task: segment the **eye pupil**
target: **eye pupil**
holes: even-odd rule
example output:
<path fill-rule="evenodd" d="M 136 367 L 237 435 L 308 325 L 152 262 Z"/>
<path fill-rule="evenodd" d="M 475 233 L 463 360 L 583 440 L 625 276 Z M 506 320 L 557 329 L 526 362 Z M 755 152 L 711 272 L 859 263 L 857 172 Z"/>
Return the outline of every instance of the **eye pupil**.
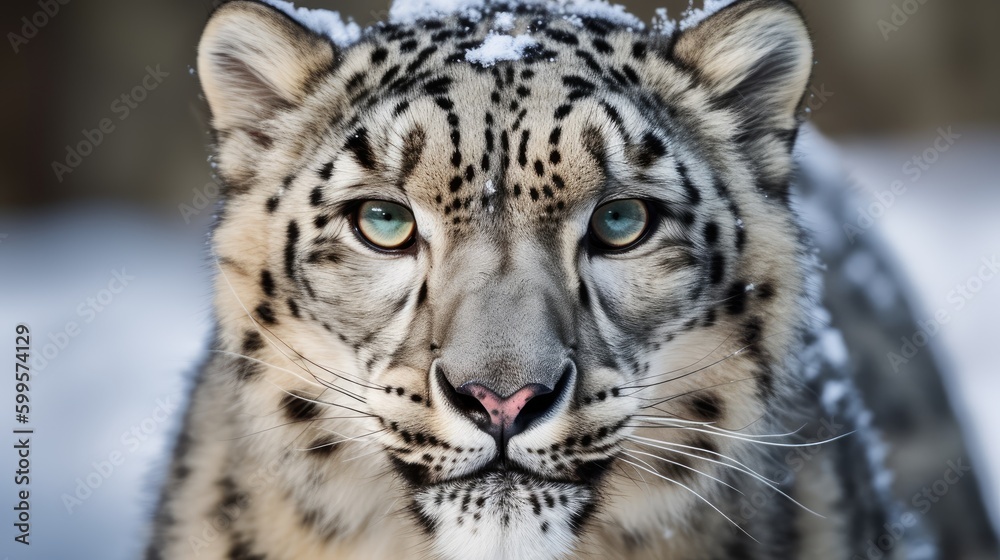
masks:
<path fill-rule="evenodd" d="M 650 218 L 647 205 L 644 201 L 637 199 L 623 199 L 609 202 L 598 208 L 592 216 L 590 230 L 592 238 L 596 241 L 597 246 L 613 250 L 626 248 L 636 243 L 642 239 L 649 226 Z"/>

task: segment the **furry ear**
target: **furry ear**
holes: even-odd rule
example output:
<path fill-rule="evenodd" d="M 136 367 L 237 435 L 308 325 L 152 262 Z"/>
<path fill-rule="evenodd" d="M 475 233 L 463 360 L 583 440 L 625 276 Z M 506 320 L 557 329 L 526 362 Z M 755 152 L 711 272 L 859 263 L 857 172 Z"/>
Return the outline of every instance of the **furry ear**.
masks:
<path fill-rule="evenodd" d="M 314 76 L 326 71 L 333 65 L 335 54 L 333 44 L 309 31 L 283 13 L 265 4 L 243 0 L 225 3 L 211 16 L 200 41 L 197 61 L 199 77 L 212 114 L 212 123 L 216 130 L 253 129 L 280 110 L 302 101 Z"/>
<path fill-rule="evenodd" d="M 701 82 L 711 90 L 716 101 L 721 105 L 733 108 L 743 116 L 744 132 L 782 131 L 793 135 L 797 126 L 796 111 L 803 97 L 811 72 L 813 52 L 809 34 L 801 15 L 791 3 L 785 0 L 747 0 L 737 2 L 719 11 L 690 29 L 681 33 L 673 48 L 673 59 L 695 73 Z"/>

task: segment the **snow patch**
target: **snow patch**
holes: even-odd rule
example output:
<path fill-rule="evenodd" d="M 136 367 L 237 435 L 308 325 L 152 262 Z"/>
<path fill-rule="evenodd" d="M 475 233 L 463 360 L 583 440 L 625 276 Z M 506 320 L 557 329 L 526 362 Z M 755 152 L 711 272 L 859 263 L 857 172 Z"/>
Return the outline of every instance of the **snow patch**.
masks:
<path fill-rule="evenodd" d="M 823 404 L 829 412 L 837 409 L 837 406 L 844 397 L 851 393 L 851 386 L 845 382 L 837 380 L 831 380 L 824 385 L 822 392 L 821 399 Z"/>
<path fill-rule="evenodd" d="M 624 6 L 617 4 L 612 4 L 604 0 L 573 0 L 567 1 L 549 2 L 550 9 L 557 13 L 565 15 L 594 18 L 602 20 L 629 28 L 641 30 L 645 28 L 644 23 L 626 10 Z"/>
<path fill-rule="evenodd" d="M 418 21 L 455 15 L 461 15 L 475 21 L 479 20 L 489 4 L 488 0 L 394 0 L 389 11 L 389 22 L 397 24 L 412 24 Z M 516 0 L 506 5 L 513 7 L 522 6 L 536 6 L 543 7 L 558 15 L 597 18 L 619 25 L 640 29 L 644 28 L 642 21 L 626 11 L 624 6 L 611 4 L 605 0 Z"/>
<path fill-rule="evenodd" d="M 702 8 L 694 8 L 694 0 L 689 0 L 688 6 L 680 15 L 680 20 L 675 20 L 670 17 L 666 8 L 656 8 L 652 24 L 652 29 L 659 34 L 671 36 L 678 30 L 682 31 L 692 28 L 720 10 L 732 4 L 735 0 L 704 0 Z"/>
<path fill-rule="evenodd" d="M 486 67 L 491 67 L 497 62 L 501 61 L 520 60 L 525 50 L 536 45 L 536 41 L 528 35 L 520 35 L 514 36 L 503 34 L 494 34 L 490 33 L 480 46 L 466 51 L 465 57 L 468 62 Z"/>
<path fill-rule="evenodd" d="M 677 28 L 677 22 L 670 18 L 666 8 L 656 8 L 652 23 L 652 27 L 653 31 L 659 34 L 667 36 L 673 35 Z"/>
<path fill-rule="evenodd" d="M 486 4 L 485 0 L 395 0 L 389 8 L 389 22 L 399 24 L 411 24 L 418 21 L 458 14 L 470 16 L 477 16 L 474 21 L 478 21 Z"/>
<path fill-rule="evenodd" d="M 509 12 L 499 12 L 494 17 L 494 29 L 500 31 L 510 31 L 515 26 L 515 18 L 513 14 Z"/>
<path fill-rule="evenodd" d="M 338 46 L 347 47 L 357 42 L 361 36 L 361 27 L 350 18 L 345 22 L 338 12 L 320 9 L 296 8 L 292 2 L 281 0 L 262 0 L 267 4 L 281 11 L 307 28 L 318 34 L 328 37 Z"/>
<path fill-rule="evenodd" d="M 821 352 L 825 359 L 831 364 L 839 368 L 847 366 L 849 358 L 849 353 L 841 332 L 833 328 L 828 328 L 819 335 L 819 341 Z"/>
<path fill-rule="evenodd" d="M 683 31 L 695 26 L 706 19 L 713 14 L 733 3 L 735 0 L 704 0 L 703 8 L 697 10 L 693 6 L 693 0 L 689 0 L 689 7 L 682 13 L 682 17 L 678 24 L 679 29 Z"/>

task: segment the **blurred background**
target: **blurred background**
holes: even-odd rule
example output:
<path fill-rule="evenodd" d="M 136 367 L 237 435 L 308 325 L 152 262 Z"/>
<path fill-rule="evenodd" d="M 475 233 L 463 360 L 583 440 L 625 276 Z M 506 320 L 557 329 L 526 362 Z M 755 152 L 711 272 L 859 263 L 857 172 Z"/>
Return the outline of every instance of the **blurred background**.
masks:
<path fill-rule="evenodd" d="M 15 558 L 134 558 L 140 549 L 144 519 L 155 500 L 155 479 L 176 426 L 190 377 L 212 333 L 206 235 L 217 193 L 208 162 L 207 116 L 193 69 L 198 35 L 214 4 L 211 0 L 17 0 L 2 3 L 0 16 L 7 43 L 1 47 L 3 133 L 0 137 L 0 333 L 0 347 L 13 354 L 15 325 L 28 324 L 33 334 L 32 426 L 32 546 L 13 545 L 13 435 L 6 435 L 0 450 L 0 554 Z M 1000 377 L 995 359 L 1000 323 L 1000 278 L 987 265 L 1000 254 L 1000 4 L 993 0 L 797 0 L 815 35 L 817 65 L 807 105 L 809 123 L 801 144 L 805 212 L 829 267 L 830 309 L 852 354 L 851 362 L 889 444 L 887 460 L 897 472 L 892 489 L 906 503 L 941 479 L 958 461 L 972 471 L 933 500 L 925 519 L 941 531 L 951 558 L 997 558 L 995 532 L 1000 516 L 1000 441 L 991 429 L 999 423 Z M 337 10 L 366 25 L 385 18 L 388 2 L 310 0 L 297 5 Z M 663 6 L 676 18 L 688 0 L 622 1 L 646 22 Z M 0 382 L 0 429 L 12 428 L 13 381 Z"/>

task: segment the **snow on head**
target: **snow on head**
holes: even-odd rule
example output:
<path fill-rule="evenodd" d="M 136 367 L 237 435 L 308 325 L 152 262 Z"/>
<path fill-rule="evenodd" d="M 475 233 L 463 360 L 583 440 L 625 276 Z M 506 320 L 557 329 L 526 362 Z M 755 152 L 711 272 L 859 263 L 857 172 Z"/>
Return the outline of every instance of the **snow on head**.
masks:
<path fill-rule="evenodd" d="M 490 4 L 489 0 L 395 0 L 390 7 L 389 16 L 390 23 L 403 24 L 411 24 L 418 21 L 453 15 L 460 15 L 475 21 L 479 20 Z M 510 2 L 504 2 L 504 7 L 533 6 L 545 8 L 556 14 L 571 15 L 596 18 L 624 26 L 643 29 L 643 22 L 627 12 L 623 6 L 611 4 L 605 0 L 514 0 Z"/>
<path fill-rule="evenodd" d="M 263 0 L 264 2 L 281 11 L 307 28 L 318 34 L 328 37 L 337 45 L 341 47 L 346 47 L 358 41 L 361 35 L 361 29 L 358 24 L 350 20 L 345 22 L 338 12 L 319 9 L 296 8 L 293 3 L 282 0 Z"/>
<path fill-rule="evenodd" d="M 492 66 L 499 61 L 520 60 L 526 49 L 538 44 L 530 36 L 526 35 L 510 36 L 512 35 L 489 34 L 479 47 L 467 51 L 465 57 L 468 62 L 488 67 Z"/>
<path fill-rule="evenodd" d="M 482 11 L 486 4 L 486 0 L 396 0 L 390 5 L 389 18 L 390 23 L 405 24 L 411 24 L 417 21 L 458 14 L 474 17 L 474 21 L 478 21 Z"/>
<path fill-rule="evenodd" d="M 704 0 L 704 4 L 702 9 L 697 9 L 693 8 L 693 0 L 689 0 L 689 6 L 682 15 L 683 16 L 679 24 L 679 29 L 684 30 L 693 27 L 713 14 L 733 3 L 735 0 Z"/>
<path fill-rule="evenodd" d="M 515 26 L 515 15 L 509 12 L 501 12 L 494 15 L 494 29 L 501 31 L 510 31 Z"/>
<path fill-rule="evenodd" d="M 550 5 L 555 12 L 572 16 L 587 17 L 603 20 L 615 24 L 640 30 L 645 27 L 642 21 L 627 11 L 624 6 L 617 4 L 611 4 L 604 0 L 564 0 L 551 3 Z"/>
<path fill-rule="evenodd" d="M 666 7 L 656 9 L 652 24 L 653 30 L 663 35 L 672 35 L 678 30 L 686 30 L 695 26 L 703 21 L 713 14 L 733 3 L 736 0 L 704 0 L 702 8 L 693 8 L 694 0 L 688 0 L 688 6 L 682 13 L 679 21 L 669 18 Z"/>

